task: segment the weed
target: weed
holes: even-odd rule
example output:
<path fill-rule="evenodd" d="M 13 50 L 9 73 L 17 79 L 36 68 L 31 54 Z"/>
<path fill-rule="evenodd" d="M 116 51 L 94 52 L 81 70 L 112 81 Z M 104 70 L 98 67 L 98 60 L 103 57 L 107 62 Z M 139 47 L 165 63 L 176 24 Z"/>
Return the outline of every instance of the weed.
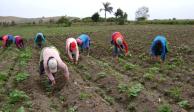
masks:
<path fill-rule="evenodd" d="M 86 72 L 84 72 L 84 80 L 91 80 L 92 78 L 90 74 Z"/>
<path fill-rule="evenodd" d="M 178 105 L 183 108 L 185 109 L 189 107 L 189 102 L 187 100 L 183 100 L 179 102 L 178 101 Z"/>
<path fill-rule="evenodd" d="M 168 91 L 169 95 L 173 98 L 177 100 L 180 100 L 181 91 L 179 87 L 174 87 L 169 90 Z"/>
<path fill-rule="evenodd" d="M 128 63 L 124 65 L 125 70 L 130 70 L 135 68 L 137 66 L 131 63 Z"/>
<path fill-rule="evenodd" d="M 28 74 L 24 72 L 23 73 L 19 73 L 15 76 L 15 80 L 18 82 L 21 82 L 25 80 L 29 77 L 29 74 Z"/>
<path fill-rule="evenodd" d="M 143 77 L 149 80 L 153 80 L 155 76 L 155 75 L 151 73 L 147 73 L 143 75 Z"/>
<path fill-rule="evenodd" d="M 66 100 L 65 96 L 62 96 L 62 95 L 58 98 L 62 101 L 65 101 Z"/>
<path fill-rule="evenodd" d="M 164 104 L 160 106 L 159 105 L 158 112 L 172 112 L 172 110 L 169 104 Z"/>
<path fill-rule="evenodd" d="M 104 72 L 101 72 L 97 74 L 98 78 L 98 79 L 103 78 L 104 78 L 108 75 Z"/>
<path fill-rule="evenodd" d="M 9 101 L 11 104 L 15 104 L 16 102 L 25 101 L 29 99 L 29 98 L 25 93 L 25 92 L 17 90 L 12 91 L 9 95 Z"/>
<path fill-rule="evenodd" d="M 143 53 L 141 54 L 137 57 L 144 61 L 149 59 L 149 57 L 145 54 L 147 53 Z"/>
<path fill-rule="evenodd" d="M 114 103 L 114 98 L 110 96 L 104 95 L 104 99 L 111 105 L 115 104 Z"/>
<path fill-rule="evenodd" d="M 154 74 L 158 73 L 160 69 L 157 67 L 151 67 L 153 68 L 149 68 L 149 73 L 153 73 Z"/>
<path fill-rule="evenodd" d="M 67 111 L 68 112 L 77 112 L 77 111 L 76 107 L 69 107 Z"/>
<path fill-rule="evenodd" d="M 79 95 L 79 99 L 82 100 L 83 100 L 87 99 L 91 97 L 91 95 L 87 93 L 82 93 L 82 91 Z"/>
<path fill-rule="evenodd" d="M 126 92 L 128 90 L 128 86 L 125 84 L 119 84 L 117 87 L 119 92 L 122 93 Z"/>
<path fill-rule="evenodd" d="M 25 110 L 23 106 L 22 106 L 15 111 L 17 112 L 25 112 Z"/>
<path fill-rule="evenodd" d="M 8 77 L 6 73 L 4 72 L 0 72 L 0 81 L 6 81 Z"/>
<path fill-rule="evenodd" d="M 128 94 L 129 97 L 134 97 L 139 95 L 139 94 L 142 90 L 144 87 L 142 84 L 138 83 L 136 84 L 134 84 L 130 89 L 129 87 Z"/>

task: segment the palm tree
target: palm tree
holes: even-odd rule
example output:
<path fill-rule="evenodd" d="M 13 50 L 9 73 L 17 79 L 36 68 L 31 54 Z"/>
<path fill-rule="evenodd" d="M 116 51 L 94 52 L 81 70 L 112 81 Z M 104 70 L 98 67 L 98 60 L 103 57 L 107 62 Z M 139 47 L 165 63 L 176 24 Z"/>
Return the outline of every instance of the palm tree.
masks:
<path fill-rule="evenodd" d="M 111 7 L 109 2 L 105 2 L 107 3 L 103 3 L 104 8 L 100 9 L 100 11 L 104 10 L 105 12 L 105 21 L 106 19 L 106 12 L 112 13 L 113 11 L 113 7 Z"/>

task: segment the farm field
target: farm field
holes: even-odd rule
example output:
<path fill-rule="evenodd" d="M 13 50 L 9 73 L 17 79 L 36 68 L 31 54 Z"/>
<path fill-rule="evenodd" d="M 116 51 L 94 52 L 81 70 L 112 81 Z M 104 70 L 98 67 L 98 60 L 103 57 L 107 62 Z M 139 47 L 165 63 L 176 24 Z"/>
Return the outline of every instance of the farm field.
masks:
<path fill-rule="evenodd" d="M 0 34 L 10 33 L 14 35 L 18 34 L 26 38 L 26 44 L 27 46 L 25 50 L 17 50 L 13 44 L 10 48 L 4 49 L 0 49 L 0 112 L 10 112 L 14 111 L 23 112 L 23 111 L 30 112 L 172 112 L 194 112 L 194 26 L 190 25 L 126 25 L 122 26 L 116 25 L 108 26 L 91 26 L 57 27 L 32 26 L 30 27 L 1 27 Z M 41 49 L 35 48 L 33 38 L 37 32 L 43 32 L 46 36 L 46 46 L 53 45 L 57 47 L 64 62 L 68 65 L 70 73 L 70 79 L 67 83 L 63 79 L 62 71 L 59 71 L 56 76 L 56 84 L 53 88 L 49 85 L 46 75 L 43 77 L 39 77 L 38 66 Z M 83 53 L 81 53 L 80 60 L 78 65 L 74 65 L 68 61 L 65 51 L 64 43 L 67 37 L 72 36 L 76 37 L 84 32 L 90 35 L 92 41 L 90 57 Z M 169 43 L 169 50 L 166 61 L 163 64 L 151 62 L 149 54 L 149 50 L 151 43 L 154 37 L 159 34 L 163 34 L 167 39 Z M 126 57 L 120 57 L 117 65 L 114 64 L 112 57 L 112 47 L 110 43 L 111 35 L 114 31 L 119 31 L 127 38 L 125 38 L 128 43 L 130 55 Z"/>

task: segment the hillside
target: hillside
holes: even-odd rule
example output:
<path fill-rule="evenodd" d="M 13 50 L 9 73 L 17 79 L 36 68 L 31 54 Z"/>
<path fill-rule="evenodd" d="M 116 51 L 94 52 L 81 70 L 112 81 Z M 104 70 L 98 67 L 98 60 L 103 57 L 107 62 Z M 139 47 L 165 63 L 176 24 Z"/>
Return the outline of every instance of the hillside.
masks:
<path fill-rule="evenodd" d="M 52 20 L 56 21 L 61 17 L 63 16 L 48 17 L 33 18 L 26 18 L 11 16 L 0 16 L 0 22 L 8 22 L 15 21 L 15 23 L 29 23 L 36 22 L 36 23 L 40 21 L 47 22 L 49 22 L 52 18 Z M 66 17 L 71 20 L 77 19 L 81 19 L 77 17 Z"/>

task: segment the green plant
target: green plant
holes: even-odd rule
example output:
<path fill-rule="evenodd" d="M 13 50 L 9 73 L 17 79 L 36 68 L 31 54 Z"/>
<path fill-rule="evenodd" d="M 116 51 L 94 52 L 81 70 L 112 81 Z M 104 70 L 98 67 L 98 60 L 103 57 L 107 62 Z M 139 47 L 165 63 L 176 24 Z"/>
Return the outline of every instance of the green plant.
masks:
<path fill-rule="evenodd" d="M 131 87 L 129 88 L 128 92 L 128 96 L 131 97 L 132 96 L 133 97 L 138 96 L 140 92 L 141 92 L 144 87 L 142 84 L 138 83 L 136 84 L 135 84 Z"/>
<path fill-rule="evenodd" d="M 91 97 L 91 95 L 87 93 L 82 93 L 82 91 L 79 95 L 79 99 L 82 100 L 84 100 Z"/>
<path fill-rule="evenodd" d="M 24 72 L 23 73 L 19 73 L 15 76 L 15 80 L 18 82 L 21 82 L 25 80 L 29 77 L 29 74 Z"/>
<path fill-rule="evenodd" d="M 147 73 L 143 75 L 143 77 L 149 80 L 153 80 L 153 79 L 155 76 L 156 75 L 151 73 Z"/>
<path fill-rule="evenodd" d="M 85 72 L 84 76 L 84 80 L 91 80 L 92 78 L 92 77 L 89 73 Z"/>
<path fill-rule="evenodd" d="M 128 63 L 124 65 L 125 70 L 130 70 L 135 68 L 137 66 L 131 63 Z"/>
<path fill-rule="evenodd" d="M 0 81 L 6 81 L 8 77 L 7 75 L 8 74 L 4 72 L 0 72 Z"/>
<path fill-rule="evenodd" d="M 97 74 L 98 78 L 98 79 L 103 78 L 104 78 L 108 75 L 104 72 L 101 72 Z"/>
<path fill-rule="evenodd" d="M 9 95 L 9 102 L 13 104 L 17 103 L 15 102 L 25 101 L 29 99 L 29 98 L 25 93 L 25 92 L 17 90 L 13 90 Z"/>
<path fill-rule="evenodd" d="M 114 101 L 114 98 L 110 96 L 104 95 L 104 99 L 111 105 L 113 105 Z"/>
<path fill-rule="evenodd" d="M 183 100 L 179 102 L 178 101 L 178 105 L 183 108 L 185 109 L 189 107 L 189 102 L 187 100 Z"/>
<path fill-rule="evenodd" d="M 119 84 L 117 87 L 119 92 L 122 93 L 127 91 L 128 90 L 128 86 L 125 84 Z"/>
<path fill-rule="evenodd" d="M 180 88 L 178 87 L 174 87 L 170 89 L 169 88 L 168 92 L 170 96 L 177 100 L 180 100 L 181 92 Z"/>
<path fill-rule="evenodd" d="M 15 111 L 17 112 L 25 112 L 25 110 L 23 106 L 22 106 Z"/>
<path fill-rule="evenodd" d="M 77 112 L 77 111 L 76 107 L 69 107 L 67 111 L 68 112 Z"/>
<path fill-rule="evenodd" d="M 169 104 L 164 104 L 160 106 L 159 105 L 158 112 L 172 112 L 172 110 Z"/>
<path fill-rule="evenodd" d="M 157 67 L 151 67 L 153 68 L 149 68 L 149 73 L 153 73 L 154 74 L 158 73 L 160 69 Z"/>

